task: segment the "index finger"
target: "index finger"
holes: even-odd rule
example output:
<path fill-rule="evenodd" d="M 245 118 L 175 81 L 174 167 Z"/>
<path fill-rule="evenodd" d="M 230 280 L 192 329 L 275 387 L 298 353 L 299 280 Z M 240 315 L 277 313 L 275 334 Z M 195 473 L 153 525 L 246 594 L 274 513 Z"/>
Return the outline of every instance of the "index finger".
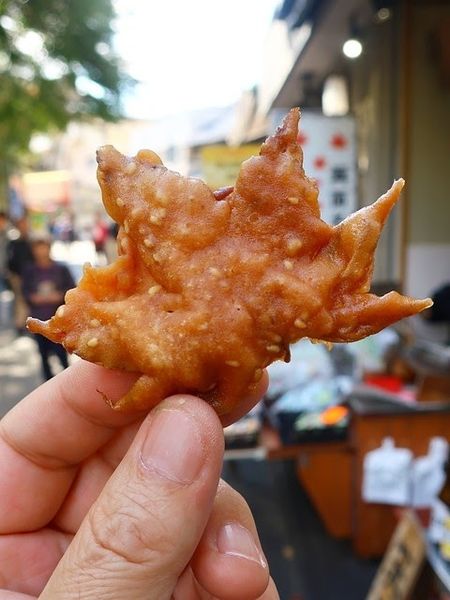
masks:
<path fill-rule="evenodd" d="M 136 380 L 136 375 L 111 371 L 84 361 L 79 361 L 31 393 L 8 413 L 0 422 L 0 495 L 2 506 L 0 513 L 0 533 L 28 531 L 41 527 L 49 522 L 57 512 L 76 474 L 78 465 L 85 459 L 110 440 L 119 429 L 138 419 L 143 413 L 122 413 L 114 411 L 102 400 L 101 395 L 114 402 L 124 395 Z"/>
<path fill-rule="evenodd" d="M 33 530 L 48 524 L 58 512 L 76 476 L 78 465 L 110 441 L 120 429 L 141 419 L 144 413 L 136 413 L 113 411 L 99 396 L 106 398 L 113 404 L 127 392 L 136 380 L 136 375 L 112 371 L 85 361 L 79 361 L 66 370 L 31 393 L 7 414 L 0 423 L 0 494 L 2 509 L 0 513 L 0 534 Z M 267 382 L 263 379 L 232 413 L 221 418 L 224 426 L 238 419 L 258 401 L 264 392 Z M 103 487 L 105 481 L 99 481 L 97 488 Z"/>

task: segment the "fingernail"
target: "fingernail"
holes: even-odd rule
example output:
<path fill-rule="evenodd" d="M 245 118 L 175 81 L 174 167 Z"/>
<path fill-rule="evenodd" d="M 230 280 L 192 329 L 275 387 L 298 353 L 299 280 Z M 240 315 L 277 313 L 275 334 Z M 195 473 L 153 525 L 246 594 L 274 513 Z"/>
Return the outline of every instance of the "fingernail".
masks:
<path fill-rule="evenodd" d="M 265 567 L 266 565 L 264 558 L 257 545 L 252 534 L 244 527 L 237 523 L 229 523 L 222 527 L 218 533 L 217 542 L 217 546 L 220 553 L 243 558 L 256 562 Z"/>
<path fill-rule="evenodd" d="M 156 472 L 163 477 L 185 485 L 192 483 L 197 476 L 204 462 L 204 450 L 203 443 L 198 426 L 193 417 L 183 410 L 171 409 L 161 409 L 154 417 L 142 447 L 141 460 L 145 468 Z"/>

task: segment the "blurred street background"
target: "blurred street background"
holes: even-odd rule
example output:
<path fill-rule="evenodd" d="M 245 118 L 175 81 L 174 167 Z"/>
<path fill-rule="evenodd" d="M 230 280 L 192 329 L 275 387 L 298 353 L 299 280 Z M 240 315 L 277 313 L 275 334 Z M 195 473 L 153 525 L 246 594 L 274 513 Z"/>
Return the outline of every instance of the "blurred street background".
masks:
<path fill-rule="evenodd" d="M 272 383 L 263 406 L 227 434 L 228 453 L 224 471 L 227 480 L 245 495 L 254 513 L 282 600 L 361 600 L 368 592 L 400 515 L 385 499 L 369 502 L 361 496 L 363 458 L 381 445 L 386 432 L 417 456 L 425 455 L 437 435 L 450 442 L 450 425 L 446 427 L 450 393 L 450 0 L 174 0 L 167 2 L 128 0 L 5 0 L 0 2 L 0 417 L 29 392 L 77 358 L 28 334 L 24 324 L 28 314 L 46 320 L 63 301 L 64 293 L 81 278 L 84 264 L 105 265 L 115 260 L 117 226 L 104 210 L 96 176 L 96 148 L 109 143 L 128 156 L 146 147 L 158 152 L 167 168 L 205 180 L 212 190 L 234 184 L 241 162 L 258 152 L 263 139 L 273 133 L 289 109 L 300 105 L 302 114 L 298 138 L 304 152 L 305 173 L 317 181 L 322 218 L 334 226 L 384 193 L 396 178 L 405 177 L 407 185 L 383 232 L 376 254 L 372 291 L 381 295 L 393 289 L 417 297 L 433 296 L 434 308 L 366 341 L 328 351 L 302 340 L 293 347 L 291 364 L 272 367 Z M 355 427 L 360 415 L 348 398 L 364 386 L 364 401 L 383 400 L 387 416 L 378 430 L 359 435 Z M 407 402 L 419 413 L 428 401 L 440 403 L 441 420 L 414 429 L 408 420 L 396 427 L 391 413 L 403 414 Z M 440 557 L 449 581 L 410 594 L 369 597 L 425 600 L 450 599 L 450 551 Z M 450 500 L 447 534 L 450 540 Z"/>
<path fill-rule="evenodd" d="M 15 404 L 42 382 L 39 353 L 31 334 L 19 335 L 14 323 L 14 293 L 9 289 L 5 289 L 0 292 L 0 380 L 1 384 L 0 399 L 0 417 Z M 56 261 L 67 263 L 76 281 L 81 275 L 84 262 L 96 262 L 94 243 L 87 241 L 69 243 L 54 242 L 52 251 Z M 55 373 L 62 369 L 55 363 L 54 368 Z M 74 356 L 69 360 L 77 360 Z"/>

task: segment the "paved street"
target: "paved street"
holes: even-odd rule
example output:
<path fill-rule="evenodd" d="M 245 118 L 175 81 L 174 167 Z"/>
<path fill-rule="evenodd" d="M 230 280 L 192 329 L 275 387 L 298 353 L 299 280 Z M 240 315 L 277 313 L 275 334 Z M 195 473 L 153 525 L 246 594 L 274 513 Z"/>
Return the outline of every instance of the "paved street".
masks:
<path fill-rule="evenodd" d="M 33 389 L 39 385 L 41 381 L 40 370 L 40 362 L 35 343 L 30 337 L 26 336 L 17 337 L 12 329 L 0 329 L 0 417 L 8 411 L 12 406 Z"/>
<path fill-rule="evenodd" d="M 30 392 L 42 383 L 40 359 L 36 344 L 31 334 L 18 337 L 13 329 L 0 327 L 0 418 L 13 406 Z M 52 356 L 49 361 L 55 374 L 63 369 L 56 357 Z M 75 356 L 69 356 L 69 364 L 79 359 Z"/>
<path fill-rule="evenodd" d="M 36 344 L 31 335 L 17 337 L 14 331 L 10 329 L 0 328 L 0 418 L 13 406 L 26 395 L 42 383 L 40 368 L 40 359 Z M 60 371 L 61 367 L 56 357 L 51 357 L 50 362 L 55 373 Z M 69 362 L 75 361 L 78 357 L 69 357 Z"/>

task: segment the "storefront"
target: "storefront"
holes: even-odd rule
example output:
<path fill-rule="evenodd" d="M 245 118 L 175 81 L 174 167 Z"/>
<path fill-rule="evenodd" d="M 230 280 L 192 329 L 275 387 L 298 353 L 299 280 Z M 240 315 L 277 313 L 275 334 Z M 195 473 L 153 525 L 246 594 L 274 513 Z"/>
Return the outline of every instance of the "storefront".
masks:
<path fill-rule="evenodd" d="M 379 244 L 374 275 L 374 290 L 380 293 L 396 288 L 423 298 L 450 281 L 450 171 L 447 164 L 450 153 L 450 8 L 448 2 L 380 2 L 335 0 L 328 2 L 283 2 L 274 20 L 265 72 L 260 88 L 242 105 L 241 128 L 232 139 L 244 143 L 260 138 L 262 131 L 273 132 L 273 123 L 287 109 L 299 105 L 304 113 L 305 128 L 300 127 L 299 140 L 304 149 L 306 173 L 318 178 L 324 207 L 333 207 L 336 188 L 321 184 L 321 168 L 330 182 L 336 159 L 325 146 L 334 123 L 352 123 L 344 139 L 355 152 L 350 158 L 349 174 L 354 170 L 355 207 L 367 206 L 386 191 L 394 179 L 404 176 L 406 183 L 400 204 L 394 211 Z M 450 352 L 438 342 L 448 342 L 448 325 L 430 322 L 419 316 L 403 323 L 399 329 L 386 332 L 398 337 L 390 348 L 377 336 L 349 349 L 359 367 L 342 360 L 348 349 L 337 346 L 328 357 L 311 358 L 311 352 L 301 344 L 293 349 L 293 365 L 274 374 L 272 386 L 279 380 L 284 385 L 266 399 L 266 425 L 258 438 L 268 460 L 295 459 L 298 478 L 331 537 L 349 539 L 356 555 L 381 558 L 406 507 L 420 507 L 425 542 L 417 549 L 416 580 L 426 554 L 430 564 L 444 582 L 439 591 L 444 599 L 449 572 L 445 558 L 448 533 L 439 507 L 430 513 L 432 493 L 426 502 L 415 502 L 414 485 L 425 490 L 428 474 L 417 484 L 418 473 L 428 462 L 443 479 L 444 459 L 433 463 L 433 439 L 438 437 L 447 452 L 450 439 Z M 363 494 L 370 475 L 368 465 L 373 452 L 379 452 L 381 478 L 392 478 L 392 489 L 377 497 Z M 373 597 L 407 598 L 413 582 L 407 576 L 397 596 L 380 596 L 383 583 L 379 577 Z M 407 459 L 402 474 L 393 475 L 389 468 L 401 455 Z M 401 476 L 405 478 L 405 495 L 393 502 L 390 493 L 399 489 Z M 251 420 L 241 434 L 256 439 Z M 386 438 L 392 438 L 392 454 L 382 452 Z M 323 122 L 324 128 L 308 125 L 311 117 Z M 323 217 L 331 223 L 338 216 L 325 210 Z M 321 138 L 315 146 L 309 142 L 314 134 Z M 343 387 L 347 376 L 351 392 L 345 393 Z M 231 432 L 231 443 L 235 445 L 238 432 Z M 430 597 L 423 587 L 420 598 Z M 371 362 L 377 354 L 380 363 Z M 342 403 L 335 400 L 341 392 Z"/>

